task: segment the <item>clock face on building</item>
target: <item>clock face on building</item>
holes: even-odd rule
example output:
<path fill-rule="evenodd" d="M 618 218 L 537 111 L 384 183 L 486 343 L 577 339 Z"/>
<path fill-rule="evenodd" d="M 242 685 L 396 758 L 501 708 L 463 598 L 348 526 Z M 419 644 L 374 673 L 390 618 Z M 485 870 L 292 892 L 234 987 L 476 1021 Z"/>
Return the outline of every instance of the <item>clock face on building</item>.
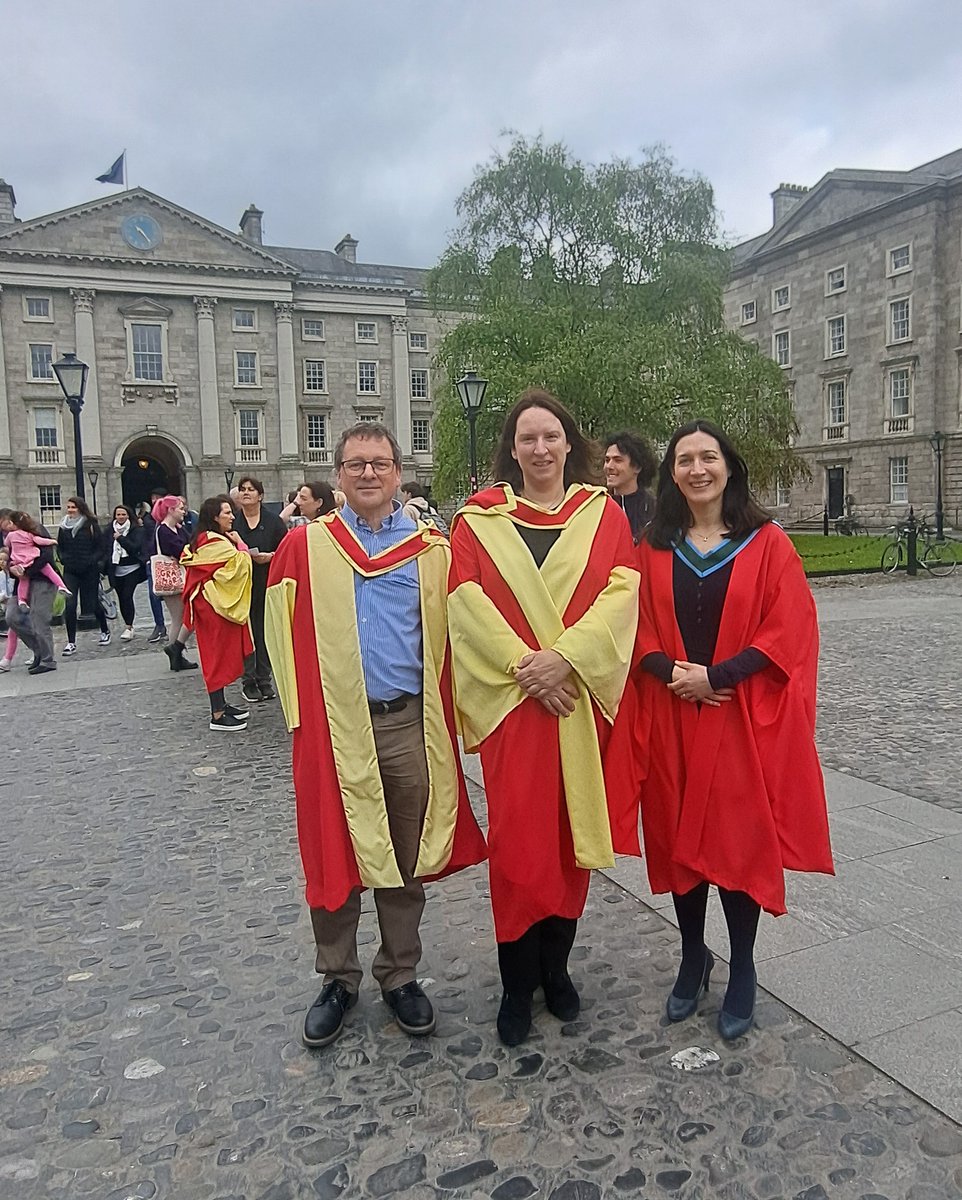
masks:
<path fill-rule="evenodd" d="M 121 234 L 128 245 L 137 250 L 152 250 L 162 242 L 162 231 L 157 221 L 151 216 L 144 214 L 134 214 L 125 218 L 121 225 Z"/>

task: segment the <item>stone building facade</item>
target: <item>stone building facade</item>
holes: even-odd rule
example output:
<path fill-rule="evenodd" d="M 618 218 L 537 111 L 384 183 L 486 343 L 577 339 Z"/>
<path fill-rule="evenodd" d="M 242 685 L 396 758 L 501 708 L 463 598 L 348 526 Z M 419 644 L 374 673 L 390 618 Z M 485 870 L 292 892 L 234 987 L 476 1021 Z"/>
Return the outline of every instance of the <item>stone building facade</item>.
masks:
<path fill-rule="evenodd" d="M 783 184 L 773 193 L 774 223 L 771 231 L 736 247 L 725 299 L 726 323 L 781 365 L 793 397 L 799 428 L 796 446 L 812 476 L 767 498 L 790 523 L 815 518 L 826 504 L 832 517 L 841 514 L 849 501 L 863 521 L 873 527 L 894 523 L 913 506 L 917 515 L 934 513 L 940 457 L 945 521 L 958 527 L 962 518 L 962 154 L 961 149 L 910 171 L 835 170 L 810 189 Z"/>
<path fill-rule="evenodd" d="M 136 503 L 158 486 L 186 495 L 193 506 L 247 472 L 264 481 L 268 500 L 279 500 L 306 479 L 332 479 L 333 446 L 342 430 L 357 420 L 382 420 L 394 430 L 403 449 L 405 474 L 431 481 L 432 357 L 443 328 L 424 301 L 424 270 L 357 262 L 357 242 L 348 235 L 331 251 L 262 245 L 262 213 L 251 205 L 236 234 L 143 189 L 131 189 L 68 210 L 21 221 L 16 218 L 14 188 L 0 180 L 0 502 L 54 519 L 76 487 L 72 420 L 49 364 L 70 350 L 90 366 L 81 426 L 85 474 L 96 473 L 96 502 L 102 514 L 123 498 Z"/>

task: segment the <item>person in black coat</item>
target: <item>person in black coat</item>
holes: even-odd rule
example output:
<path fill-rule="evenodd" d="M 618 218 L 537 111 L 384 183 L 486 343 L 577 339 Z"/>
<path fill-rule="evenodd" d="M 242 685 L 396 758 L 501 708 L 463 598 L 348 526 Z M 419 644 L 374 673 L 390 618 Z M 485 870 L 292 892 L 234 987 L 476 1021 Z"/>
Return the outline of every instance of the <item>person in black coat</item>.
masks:
<path fill-rule="evenodd" d="M 99 581 L 104 562 L 104 549 L 102 536 L 96 518 L 84 500 L 78 497 L 70 497 L 66 504 L 65 514 L 58 531 L 57 542 L 65 583 L 72 594 L 67 597 L 65 613 L 67 641 L 62 654 L 66 656 L 76 654 L 77 609 L 79 599 L 82 612 L 93 613 L 100 626 L 99 645 L 108 645 L 111 640 L 107 619 L 99 598 Z"/>
<path fill-rule="evenodd" d="M 128 641 L 134 637 L 135 604 L 134 595 L 136 588 L 147 578 L 143 558 L 143 528 L 132 506 L 125 504 L 115 506 L 112 522 L 103 532 L 103 557 L 106 563 L 106 572 L 111 585 L 117 595 L 120 612 L 125 625 L 121 640 Z"/>

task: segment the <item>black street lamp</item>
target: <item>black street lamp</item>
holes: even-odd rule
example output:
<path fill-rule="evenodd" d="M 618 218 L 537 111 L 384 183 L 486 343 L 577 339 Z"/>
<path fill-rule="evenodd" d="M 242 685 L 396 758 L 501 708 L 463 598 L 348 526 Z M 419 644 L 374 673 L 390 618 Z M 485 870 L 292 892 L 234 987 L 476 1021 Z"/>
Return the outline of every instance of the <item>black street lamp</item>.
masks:
<path fill-rule="evenodd" d="M 489 381 L 478 376 L 473 369 L 466 369 L 464 374 L 455 385 L 469 424 L 470 486 L 469 494 L 473 495 L 477 490 L 478 483 L 476 433 L 476 421 L 483 403 L 485 392 Z"/>
<path fill-rule="evenodd" d="M 75 452 L 76 493 L 79 498 L 85 499 L 84 468 L 80 420 L 89 369 L 88 364 L 78 360 L 74 352 L 66 352 L 62 359 L 52 365 L 52 369 L 57 379 L 73 417 Z"/>
<path fill-rule="evenodd" d="M 229 469 L 225 469 L 224 474 L 226 489 L 229 495 L 233 483 L 233 479 L 235 474 L 234 470 Z"/>
<path fill-rule="evenodd" d="M 935 511 L 937 540 L 941 542 L 944 538 L 944 523 L 942 477 L 942 466 L 946 437 L 942 432 L 936 431 L 929 440 L 936 457 L 936 506 Z"/>
<path fill-rule="evenodd" d="M 87 472 L 87 477 L 90 483 L 92 491 L 92 507 L 95 515 L 97 511 L 97 485 L 99 478 L 99 473 L 95 470 L 91 470 Z"/>

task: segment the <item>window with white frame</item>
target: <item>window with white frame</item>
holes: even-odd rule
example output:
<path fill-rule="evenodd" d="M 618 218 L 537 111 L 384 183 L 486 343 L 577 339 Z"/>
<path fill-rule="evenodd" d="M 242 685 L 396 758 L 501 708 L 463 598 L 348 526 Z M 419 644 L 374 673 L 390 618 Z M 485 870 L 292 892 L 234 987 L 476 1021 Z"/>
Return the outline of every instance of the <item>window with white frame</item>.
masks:
<path fill-rule="evenodd" d="M 902 418 L 909 416 L 911 405 L 911 385 L 910 372 L 908 368 L 896 368 L 889 371 L 889 409 L 891 418 Z"/>
<path fill-rule="evenodd" d="M 357 361 L 357 394 L 378 394 L 379 390 L 378 373 L 378 364 L 374 361 Z"/>
<path fill-rule="evenodd" d="M 131 323 L 130 331 L 133 377 L 135 381 L 162 381 L 164 377 L 164 365 L 162 327 L 158 324 Z"/>
<path fill-rule="evenodd" d="M 321 341 L 325 340 L 325 331 L 324 320 L 320 318 L 310 317 L 302 317 L 301 324 L 302 338 L 305 340 L 312 340 Z"/>
<path fill-rule="evenodd" d="M 60 413 L 58 407 L 53 405 L 36 405 L 30 409 L 31 429 L 30 462 L 35 465 L 49 465 L 63 463 L 63 455 Z"/>
<path fill-rule="evenodd" d="M 908 503 L 908 459 L 905 455 L 904 456 L 889 459 L 890 473 L 890 503 L 903 505 Z"/>
<path fill-rule="evenodd" d="M 409 337 L 408 342 L 410 351 L 423 352 L 428 352 L 428 336 L 426 332 L 409 332 Z"/>
<path fill-rule="evenodd" d="M 411 383 L 411 399 L 428 399 L 428 371 L 425 369 L 411 369 L 410 375 Z"/>
<path fill-rule="evenodd" d="M 755 322 L 757 318 L 757 308 L 755 299 L 741 304 L 741 325 L 747 325 Z"/>
<path fill-rule="evenodd" d="M 235 385 L 241 387 L 255 387 L 259 385 L 258 370 L 258 353 L 254 351 L 235 351 Z"/>
<path fill-rule="evenodd" d="M 910 340 L 911 334 L 911 303 L 910 298 L 900 298 L 890 302 L 889 307 L 890 322 L 889 320 L 890 342 L 895 343 Z"/>
<path fill-rule="evenodd" d="M 257 331 L 256 311 L 254 309 L 246 308 L 234 308 L 232 312 L 232 323 L 234 331 Z"/>
<path fill-rule="evenodd" d="M 355 321 L 355 342 L 374 343 L 378 342 L 376 321 Z"/>
<path fill-rule="evenodd" d="M 790 307 L 791 299 L 790 285 L 785 284 L 774 288 L 772 292 L 772 311 L 775 312 L 781 311 Z"/>
<path fill-rule="evenodd" d="M 307 457 L 307 462 L 320 463 L 329 462 L 331 458 L 328 435 L 328 419 L 326 413 L 308 412 L 305 416 L 305 430 Z"/>
<path fill-rule="evenodd" d="M 61 489 L 60 485 L 38 485 L 38 506 L 41 523 L 47 527 L 52 527 L 57 522 L 62 510 Z"/>
<path fill-rule="evenodd" d="M 359 423 L 374 423 L 380 421 L 380 415 L 373 413 L 360 413 L 357 418 Z"/>
<path fill-rule="evenodd" d="M 826 272 L 825 281 L 825 294 L 830 295 L 845 291 L 847 286 L 846 273 L 846 266 L 840 266 L 831 269 Z"/>
<path fill-rule="evenodd" d="M 777 364 L 781 367 L 789 367 L 791 362 L 790 331 L 786 330 L 780 330 L 773 333 L 773 356 Z"/>
<path fill-rule="evenodd" d="M 847 391 L 846 380 L 831 380 L 827 387 L 827 423 L 830 429 L 837 429 L 845 425 L 847 420 Z"/>
<path fill-rule="evenodd" d="M 422 417 L 413 417 L 412 422 L 412 452 L 417 453 L 431 453 L 431 425 L 430 418 Z"/>
<path fill-rule="evenodd" d="M 322 393 L 327 392 L 326 375 L 326 365 L 325 360 L 308 359 L 304 360 L 304 388 L 305 392 Z"/>
<path fill-rule="evenodd" d="M 778 479 L 775 489 L 775 507 L 787 507 L 791 502 L 791 492 L 789 486 Z"/>
<path fill-rule="evenodd" d="M 846 320 L 845 315 L 828 318 L 826 325 L 826 356 L 831 357 L 846 354 Z"/>
<path fill-rule="evenodd" d="M 889 275 L 899 274 L 912 268 L 912 248 L 910 243 L 890 249 L 888 253 Z"/>
<path fill-rule="evenodd" d="M 24 299 L 24 320 L 29 321 L 52 322 L 53 318 L 51 297 L 47 296 L 27 295 Z"/>
<path fill-rule="evenodd" d="M 54 355 L 54 348 L 52 344 L 44 343 L 29 343 L 29 373 L 28 378 L 33 381 L 55 380 L 52 366 Z"/>
<path fill-rule="evenodd" d="M 240 463 L 257 463 L 266 460 L 263 438 L 263 417 L 259 408 L 239 408 L 236 415 L 237 429 L 237 458 Z"/>

